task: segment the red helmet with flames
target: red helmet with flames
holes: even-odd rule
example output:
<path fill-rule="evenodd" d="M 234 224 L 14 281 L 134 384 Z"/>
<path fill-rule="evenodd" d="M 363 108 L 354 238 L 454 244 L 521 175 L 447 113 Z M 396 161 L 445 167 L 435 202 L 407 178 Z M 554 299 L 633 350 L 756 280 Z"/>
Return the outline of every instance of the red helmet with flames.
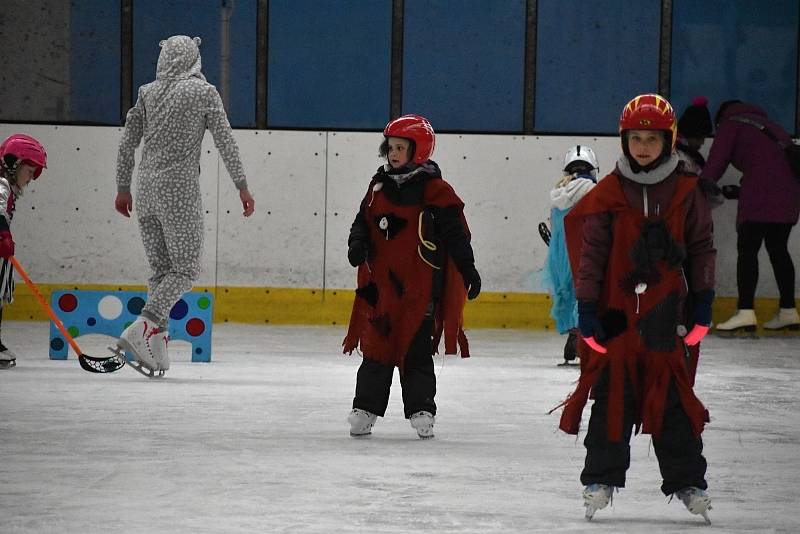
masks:
<path fill-rule="evenodd" d="M 653 130 L 664 131 L 671 139 L 671 150 L 675 148 L 677 137 L 677 120 L 673 108 L 667 100 L 658 94 L 644 94 L 635 97 L 627 103 L 622 112 L 619 123 L 620 134 L 627 130 Z"/>

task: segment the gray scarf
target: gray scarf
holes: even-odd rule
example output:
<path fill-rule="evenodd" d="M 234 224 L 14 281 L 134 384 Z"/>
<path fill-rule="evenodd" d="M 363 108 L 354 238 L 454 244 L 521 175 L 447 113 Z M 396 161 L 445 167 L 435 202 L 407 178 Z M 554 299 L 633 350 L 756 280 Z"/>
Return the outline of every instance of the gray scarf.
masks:
<path fill-rule="evenodd" d="M 623 176 L 634 182 L 644 185 L 653 185 L 662 181 L 675 171 L 680 161 L 677 153 L 673 151 L 670 158 L 650 171 L 643 171 L 636 173 L 632 170 L 629 162 L 625 154 L 621 155 L 617 163 L 617 167 Z"/>

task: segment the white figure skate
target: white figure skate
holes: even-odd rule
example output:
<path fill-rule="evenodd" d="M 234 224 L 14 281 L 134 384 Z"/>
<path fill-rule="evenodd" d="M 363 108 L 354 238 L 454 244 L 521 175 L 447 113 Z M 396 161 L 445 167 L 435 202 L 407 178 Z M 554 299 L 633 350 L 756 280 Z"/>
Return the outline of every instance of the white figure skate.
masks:
<path fill-rule="evenodd" d="M 434 416 L 430 413 L 426 411 L 421 411 L 413 414 L 410 418 L 410 424 L 417 432 L 420 439 L 429 439 L 434 437 L 433 427 L 435 422 Z"/>
<path fill-rule="evenodd" d="M 371 435 L 371 430 L 378 416 L 362 409 L 354 408 L 350 413 L 347 419 L 348 423 L 351 425 L 350 434 L 353 437 L 365 437 Z"/>
<path fill-rule="evenodd" d="M 613 501 L 613 491 L 614 487 L 609 485 L 593 483 L 588 485 L 584 488 L 583 495 L 585 509 L 585 516 L 586 520 L 591 520 L 597 510 L 603 509 Z"/>
<path fill-rule="evenodd" d="M 717 334 L 724 336 L 746 333 L 753 334 L 756 332 L 757 324 L 757 319 L 753 309 L 739 309 L 736 314 L 726 321 L 716 325 L 715 330 Z"/>
<path fill-rule="evenodd" d="M 16 366 L 16 355 L 9 349 L 0 342 L 0 370 L 4 369 L 8 369 L 12 368 Z"/>
<path fill-rule="evenodd" d="M 795 308 L 781 308 L 774 318 L 764 323 L 763 328 L 769 330 L 800 330 L 800 316 Z"/>
<path fill-rule="evenodd" d="M 675 494 L 692 514 L 697 514 L 702 515 L 707 524 L 711 524 L 707 511 L 712 509 L 711 504 L 711 499 L 705 491 L 696 487 L 690 486 L 680 490 Z"/>
<path fill-rule="evenodd" d="M 126 351 L 133 355 L 135 361 L 129 362 L 130 366 L 149 378 L 160 378 L 169 367 L 169 359 L 167 353 L 167 341 L 166 332 L 159 330 L 158 325 L 149 320 L 139 316 L 129 327 L 125 329 L 118 340 L 116 348 L 108 347 L 119 356 L 122 351 Z"/>

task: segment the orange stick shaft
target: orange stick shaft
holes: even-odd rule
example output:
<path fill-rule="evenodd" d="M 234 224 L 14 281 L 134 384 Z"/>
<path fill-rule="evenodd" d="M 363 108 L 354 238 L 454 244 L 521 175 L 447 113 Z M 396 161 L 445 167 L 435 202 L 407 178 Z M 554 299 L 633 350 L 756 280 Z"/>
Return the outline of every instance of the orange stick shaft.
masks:
<path fill-rule="evenodd" d="M 41 306 L 63 335 L 78 356 L 84 355 L 75 341 L 65 328 L 63 324 L 46 301 L 36 286 L 29 277 L 16 258 L 11 255 L 10 259 L 15 269 L 20 275 L 39 302 Z"/>

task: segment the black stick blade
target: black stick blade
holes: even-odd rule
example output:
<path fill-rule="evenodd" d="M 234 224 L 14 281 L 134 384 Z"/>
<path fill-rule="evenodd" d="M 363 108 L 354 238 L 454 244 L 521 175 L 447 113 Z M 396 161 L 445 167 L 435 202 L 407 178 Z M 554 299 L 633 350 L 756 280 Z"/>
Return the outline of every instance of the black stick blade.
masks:
<path fill-rule="evenodd" d="M 122 368 L 126 362 L 123 356 L 115 356 L 104 358 L 93 357 L 83 354 L 81 354 L 78 358 L 80 364 L 83 369 L 89 372 L 96 373 L 112 373 Z"/>

